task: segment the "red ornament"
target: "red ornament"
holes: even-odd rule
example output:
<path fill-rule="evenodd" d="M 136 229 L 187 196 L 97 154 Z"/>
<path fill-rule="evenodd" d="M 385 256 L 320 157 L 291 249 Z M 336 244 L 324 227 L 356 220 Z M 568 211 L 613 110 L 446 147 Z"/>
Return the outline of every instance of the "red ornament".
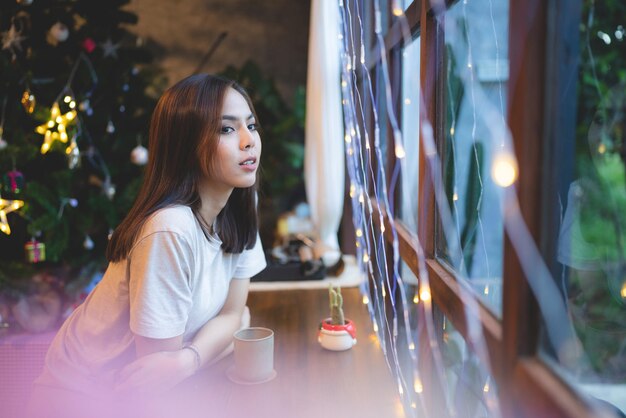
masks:
<path fill-rule="evenodd" d="M 82 48 L 88 53 L 92 53 L 96 47 L 96 45 L 95 41 L 91 38 L 85 38 L 82 43 Z"/>

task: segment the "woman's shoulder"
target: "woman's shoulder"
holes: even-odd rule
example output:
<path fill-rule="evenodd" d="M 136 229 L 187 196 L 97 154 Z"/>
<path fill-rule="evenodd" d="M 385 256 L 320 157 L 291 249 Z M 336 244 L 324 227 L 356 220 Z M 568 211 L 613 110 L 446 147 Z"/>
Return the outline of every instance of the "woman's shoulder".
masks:
<path fill-rule="evenodd" d="M 144 236 L 157 232 L 171 232 L 183 235 L 187 235 L 195 233 L 197 227 L 195 218 L 190 207 L 183 205 L 176 205 L 160 209 L 150 215 L 143 227 L 141 235 Z"/>

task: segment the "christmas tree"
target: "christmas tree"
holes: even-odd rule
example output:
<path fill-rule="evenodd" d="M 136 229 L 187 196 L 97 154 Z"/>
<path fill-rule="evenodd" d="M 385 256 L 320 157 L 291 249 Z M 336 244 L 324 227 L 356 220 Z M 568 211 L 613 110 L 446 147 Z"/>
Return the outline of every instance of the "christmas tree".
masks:
<path fill-rule="evenodd" d="M 0 195 L 0 293 L 5 299 L 35 292 L 38 285 L 31 279 L 45 270 L 62 267 L 65 274 L 55 275 L 56 286 L 66 292 L 73 287 L 68 284 L 89 276 L 85 268 L 102 269 L 108 237 L 130 208 L 142 179 L 142 165 L 147 161 L 147 133 L 151 112 L 166 82 L 151 62 L 151 56 L 141 40 L 127 30 L 138 18 L 122 8 L 128 0 L 95 1 L 91 0 L 0 0 L 0 29 L 2 44 L 0 55 Z"/>

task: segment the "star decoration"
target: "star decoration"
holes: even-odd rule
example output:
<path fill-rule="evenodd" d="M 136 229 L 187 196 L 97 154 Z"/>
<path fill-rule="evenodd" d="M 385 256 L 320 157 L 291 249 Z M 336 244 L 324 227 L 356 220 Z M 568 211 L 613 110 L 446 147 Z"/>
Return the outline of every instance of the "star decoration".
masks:
<path fill-rule="evenodd" d="M 9 50 L 12 54 L 14 60 L 16 56 L 16 51 L 21 51 L 22 49 L 21 42 L 27 38 L 22 36 L 20 31 L 16 29 L 15 25 L 12 24 L 8 31 L 1 33 L 2 50 Z"/>
<path fill-rule="evenodd" d="M 52 106 L 50 120 L 36 128 L 37 133 L 44 135 L 44 141 L 41 148 L 41 153 L 44 154 L 48 152 L 51 146 L 51 144 L 54 140 L 58 140 L 64 143 L 68 142 L 68 136 L 66 130 L 66 126 L 74 120 L 77 114 L 76 110 L 72 110 L 64 114 L 61 114 L 58 103 L 55 102 Z"/>
<path fill-rule="evenodd" d="M 0 231 L 8 235 L 12 232 L 8 223 L 6 215 L 11 212 L 17 210 L 23 206 L 24 202 L 21 200 L 9 200 L 0 198 Z"/>
<path fill-rule="evenodd" d="M 100 44 L 101 47 L 103 51 L 103 57 L 109 57 L 117 59 L 117 56 L 118 58 L 117 52 L 120 46 L 120 44 L 114 44 L 110 38 L 108 38 L 105 42 Z"/>

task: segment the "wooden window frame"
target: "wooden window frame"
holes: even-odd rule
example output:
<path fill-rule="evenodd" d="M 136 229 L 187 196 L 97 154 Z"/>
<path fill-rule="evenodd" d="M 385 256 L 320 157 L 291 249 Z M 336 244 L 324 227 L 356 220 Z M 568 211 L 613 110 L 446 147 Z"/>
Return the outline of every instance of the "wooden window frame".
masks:
<path fill-rule="evenodd" d="M 488 354 L 479 358 L 497 382 L 501 408 L 506 417 L 593 417 L 593 412 L 588 402 L 539 358 L 538 351 L 540 326 L 539 309 L 508 236 L 504 235 L 503 300 L 502 320 L 498 318 L 480 301 L 476 310 L 466 310 L 464 301 L 478 297 L 473 290 L 438 261 L 435 252 L 435 218 L 434 187 L 443 187 L 434 183 L 424 155 L 423 141 L 420 141 L 418 227 L 417 236 L 407 230 L 398 219 L 392 220 L 399 242 L 400 256 L 416 276 L 420 277 L 417 254 L 422 251 L 425 255 L 433 304 L 449 319 L 475 353 L 481 356 L 482 352 L 472 347 L 468 332 L 468 321 L 481 324 Z M 554 158 L 559 139 L 556 126 L 561 117 L 567 117 L 562 92 L 566 87 L 558 82 L 566 61 L 571 60 L 563 51 L 582 0 L 575 0 L 574 8 L 565 0 L 546 2 L 540 0 L 510 0 L 509 19 L 509 59 L 511 71 L 508 86 L 507 122 L 510 128 L 520 169 L 515 191 L 519 200 L 521 213 L 533 237 L 546 258 L 554 254 L 554 240 L 545 240 L 542 230 L 554 231 L 554 185 L 544 185 L 551 174 L 549 161 Z M 439 27 L 430 1 L 414 0 L 404 12 L 412 34 L 419 29 L 421 46 L 420 81 L 424 97 L 425 113 L 433 125 L 436 140 L 439 145 L 445 137 L 445 50 L 443 28 Z M 403 42 L 401 23 L 388 9 L 390 20 L 384 39 L 384 47 L 388 62 L 396 115 L 400 117 L 401 53 Z M 419 338 L 420 374 L 430 380 L 423 384 L 429 412 L 439 416 L 446 416 L 439 392 L 444 387 L 432 367 L 432 354 L 428 338 Z M 366 57 L 366 67 L 371 73 L 379 63 L 381 51 L 375 42 Z M 385 239 L 393 243 L 392 223 L 384 209 L 372 201 L 374 211 L 380 213 L 385 223 Z M 382 129 L 387 129 L 387 170 L 395 163 L 393 136 L 388 122 Z M 426 328 L 423 323 L 427 311 L 422 302 L 418 306 L 418 328 L 423 334 Z M 372 120 L 366 120 L 367 127 L 373 125 Z M 446 7 L 455 2 L 446 0 Z"/>

